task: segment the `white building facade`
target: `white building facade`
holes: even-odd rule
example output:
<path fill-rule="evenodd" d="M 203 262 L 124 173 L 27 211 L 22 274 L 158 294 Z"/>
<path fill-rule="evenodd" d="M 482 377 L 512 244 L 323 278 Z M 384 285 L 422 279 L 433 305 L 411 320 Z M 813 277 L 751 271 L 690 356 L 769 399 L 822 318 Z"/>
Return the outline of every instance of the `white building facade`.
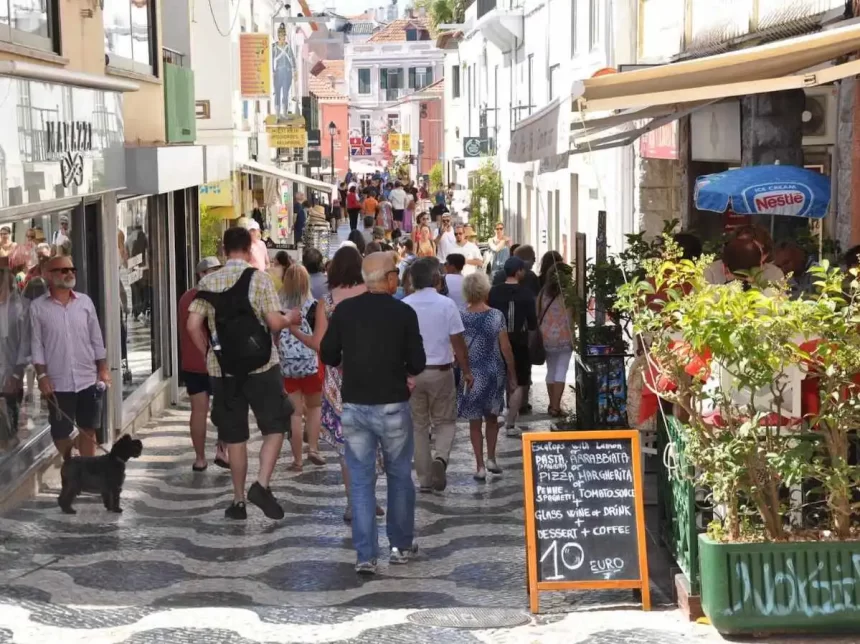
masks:
<path fill-rule="evenodd" d="M 588 78 L 600 70 L 635 61 L 637 3 L 633 0 L 610 3 L 606 0 L 478 0 L 468 8 L 456 51 L 446 49 L 446 77 L 445 108 L 445 159 L 451 180 L 466 188 L 469 176 L 485 159 L 470 156 L 466 140 L 477 137 L 482 143 L 482 156 L 497 156 L 503 184 L 503 209 L 506 226 L 516 242 L 533 245 L 539 256 L 550 249 L 559 250 L 569 262 L 573 257 L 575 234 L 583 231 L 588 237 L 588 256 L 593 256 L 599 210 L 607 212 L 607 242 L 611 250 L 621 250 L 625 234 L 635 231 L 633 152 L 630 148 L 567 155 L 571 88 L 575 81 Z M 554 153 L 521 164 L 508 161 L 513 130 L 551 110 L 555 100 L 559 106 L 558 145 Z"/>
<path fill-rule="evenodd" d="M 401 105 L 406 97 L 433 84 L 442 77 L 444 54 L 430 38 L 429 26 L 425 17 L 397 19 L 379 30 L 363 43 L 347 43 L 345 54 L 345 73 L 349 90 L 349 129 L 352 165 L 360 171 L 383 167 L 392 160 L 385 148 L 387 134 L 394 133 L 410 135 L 409 149 L 391 150 L 393 154 L 418 155 L 419 135 L 419 119 L 405 119 L 402 115 Z"/>

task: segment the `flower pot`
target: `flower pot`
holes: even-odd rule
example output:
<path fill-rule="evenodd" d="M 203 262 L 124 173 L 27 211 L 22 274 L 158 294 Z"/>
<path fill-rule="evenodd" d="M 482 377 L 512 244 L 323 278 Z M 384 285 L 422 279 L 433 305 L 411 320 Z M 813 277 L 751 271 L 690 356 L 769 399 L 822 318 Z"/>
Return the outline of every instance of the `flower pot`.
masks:
<path fill-rule="evenodd" d="M 722 634 L 779 633 L 822 633 L 843 632 L 860 633 L 860 542 L 724 543 L 715 542 L 705 535 L 699 535 L 702 608 L 714 627 Z"/>

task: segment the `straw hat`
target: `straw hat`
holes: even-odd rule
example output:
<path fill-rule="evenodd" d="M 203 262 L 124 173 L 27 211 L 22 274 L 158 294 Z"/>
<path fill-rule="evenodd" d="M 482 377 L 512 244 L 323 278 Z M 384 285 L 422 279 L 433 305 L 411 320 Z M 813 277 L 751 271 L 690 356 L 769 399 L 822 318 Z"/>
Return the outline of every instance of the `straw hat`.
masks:
<path fill-rule="evenodd" d="M 309 223 L 316 225 L 328 225 L 326 218 L 324 206 L 320 205 L 316 205 L 309 209 L 308 214 L 308 219 Z"/>

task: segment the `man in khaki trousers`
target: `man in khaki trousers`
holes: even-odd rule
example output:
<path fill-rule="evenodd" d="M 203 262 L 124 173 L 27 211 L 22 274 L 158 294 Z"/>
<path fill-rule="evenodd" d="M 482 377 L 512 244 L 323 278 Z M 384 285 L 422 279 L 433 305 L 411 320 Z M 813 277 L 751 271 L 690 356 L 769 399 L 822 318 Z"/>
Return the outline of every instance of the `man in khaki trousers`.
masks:
<path fill-rule="evenodd" d="M 446 471 L 456 429 L 457 399 L 454 376 L 454 356 L 462 371 L 462 386 L 472 386 L 473 379 L 469 366 L 467 348 L 463 335 L 464 328 L 460 314 L 453 300 L 439 294 L 437 288 L 441 280 L 440 264 L 436 258 L 422 258 L 413 263 L 410 270 L 414 293 L 402 300 L 416 311 L 427 361 L 425 370 L 415 378 L 415 386 L 410 399 L 414 427 L 415 447 L 414 462 L 421 492 L 443 491 L 447 484 Z M 430 443 L 431 425 L 433 429 L 435 457 L 432 453 Z"/>

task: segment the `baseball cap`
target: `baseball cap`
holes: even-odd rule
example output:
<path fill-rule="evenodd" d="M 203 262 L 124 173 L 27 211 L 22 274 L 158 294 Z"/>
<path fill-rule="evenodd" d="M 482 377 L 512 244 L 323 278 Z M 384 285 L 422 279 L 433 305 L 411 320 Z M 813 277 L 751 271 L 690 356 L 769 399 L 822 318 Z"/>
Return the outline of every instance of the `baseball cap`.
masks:
<path fill-rule="evenodd" d="M 512 277 L 522 270 L 526 270 L 526 264 L 520 257 L 509 257 L 504 264 L 504 270 L 507 277 Z"/>
<path fill-rule="evenodd" d="M 217 257 L 212 256 L 208 256 L 200 260 L 196 267 L 196 272 L 198 275 L 212 269 L 221 267 L 221 264 Z"/>
<path fill-rule="evenodd" d="M 260 226 L 258 222 L 252 219 L 248 221 L 247 225 L 247 229 L 250 230 L 260 230 Z"/>

